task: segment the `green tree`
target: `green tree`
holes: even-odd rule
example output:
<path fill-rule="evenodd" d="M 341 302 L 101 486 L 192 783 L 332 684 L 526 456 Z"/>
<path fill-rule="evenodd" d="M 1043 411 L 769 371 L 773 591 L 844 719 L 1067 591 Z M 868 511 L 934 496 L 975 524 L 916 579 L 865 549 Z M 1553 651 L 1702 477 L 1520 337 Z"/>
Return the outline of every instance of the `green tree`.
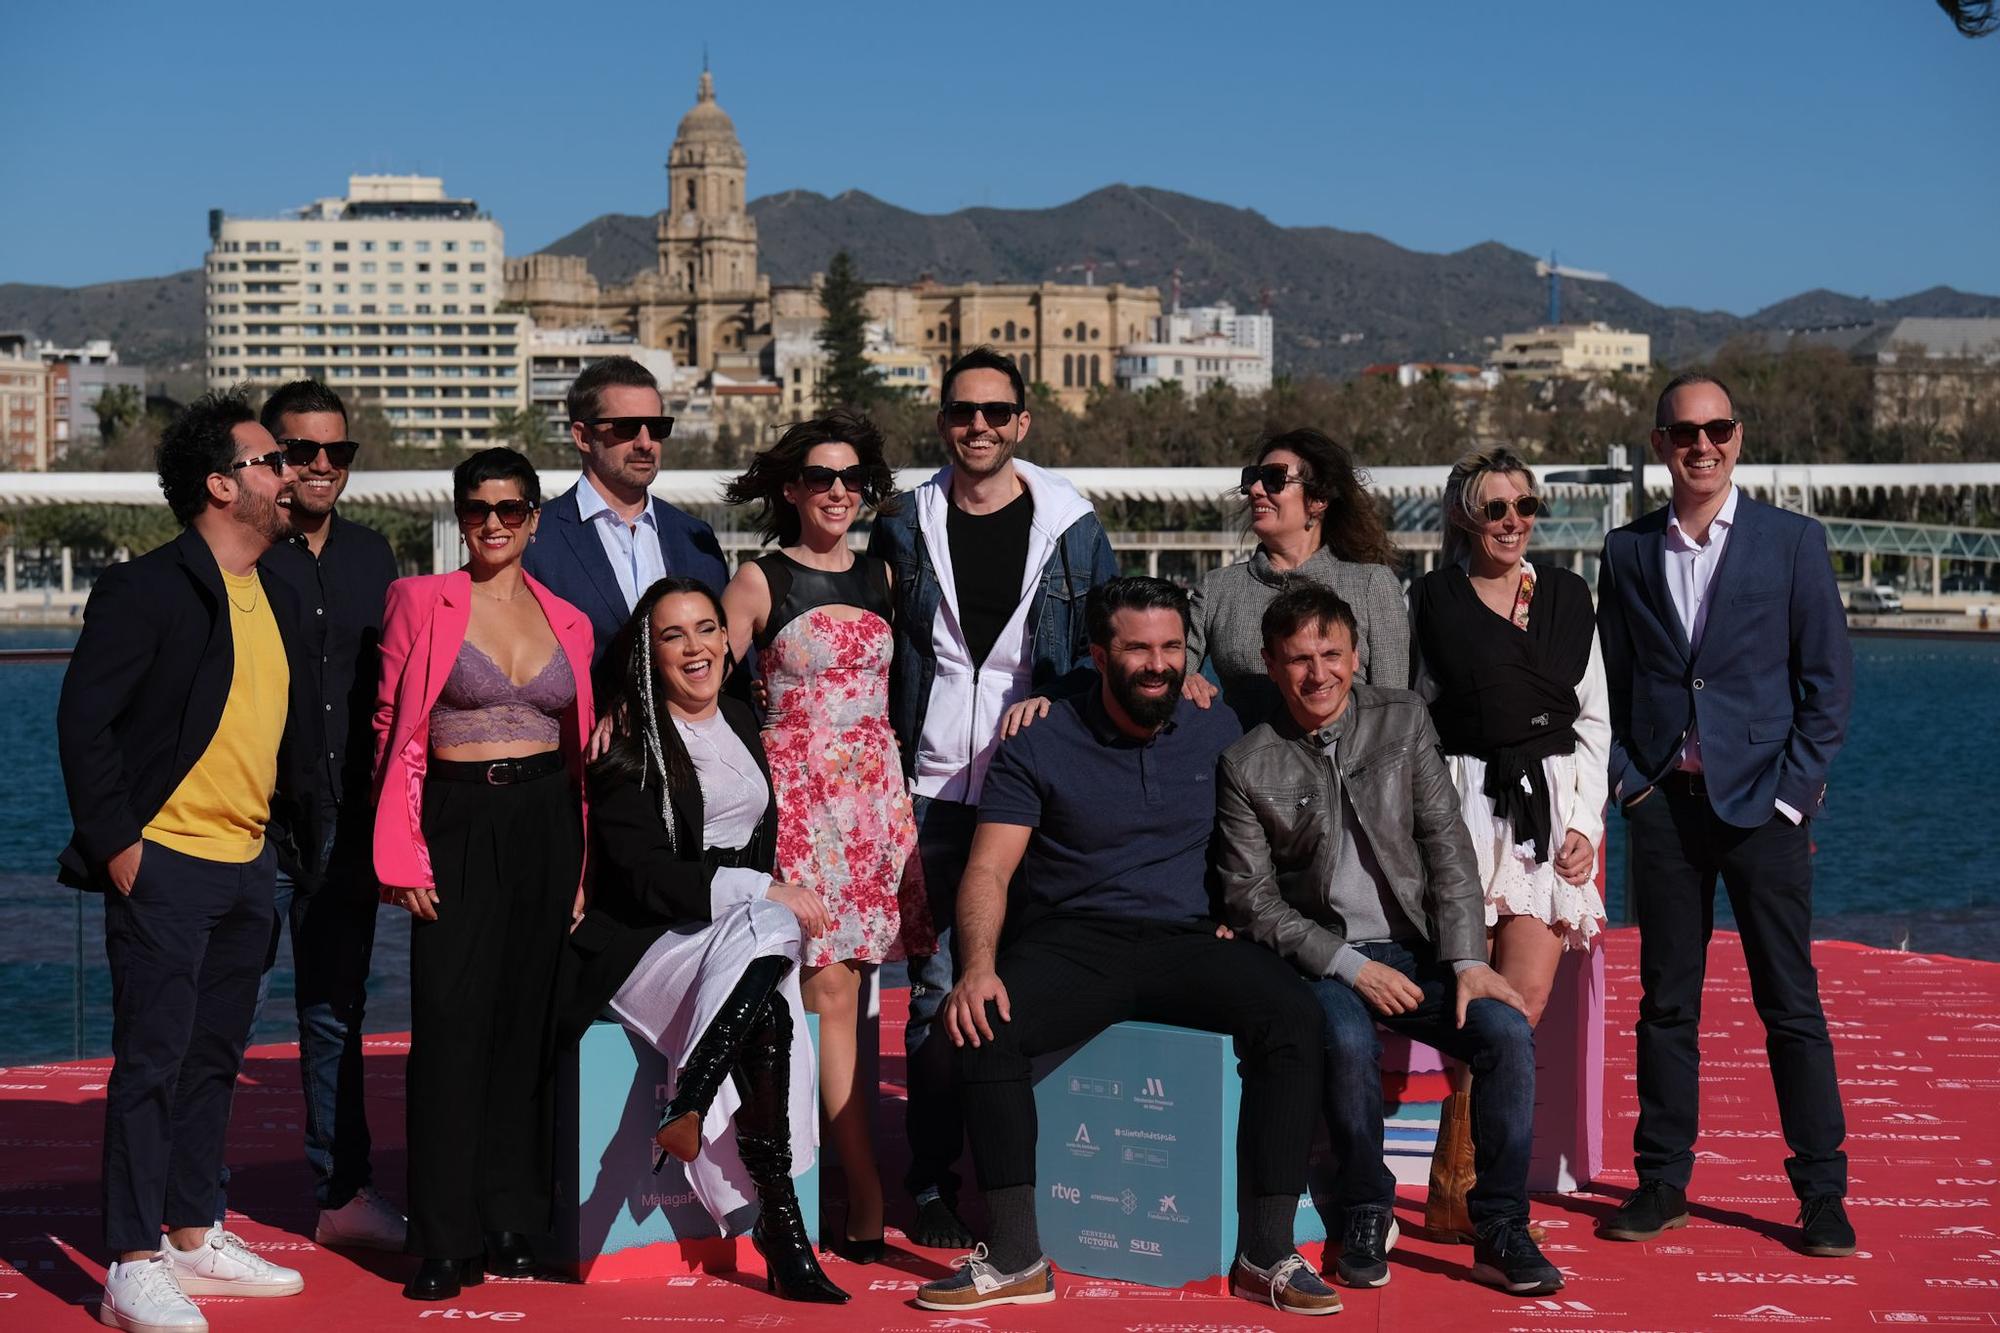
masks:
<path fill-rule="evenodd" d="M 100 440 L 107 446 L 116 444 L 124 434 L 143 417 L 145 406 L 143 397 L 136 387 L 122 384 L 104 387 L 93 407 L 98 419 Z"/>
<path fill-rule="evenodd" d="M 817 340 L 827 359 L 818 384 L 818 400 L 822 407 L 842 406 L 864 410 L 889 396 L 864 355 L 867 319 L 863 304 L 865 289 L 847 252 L 835 253 L 821 285 L 820 298 L 824 313 Z"/>

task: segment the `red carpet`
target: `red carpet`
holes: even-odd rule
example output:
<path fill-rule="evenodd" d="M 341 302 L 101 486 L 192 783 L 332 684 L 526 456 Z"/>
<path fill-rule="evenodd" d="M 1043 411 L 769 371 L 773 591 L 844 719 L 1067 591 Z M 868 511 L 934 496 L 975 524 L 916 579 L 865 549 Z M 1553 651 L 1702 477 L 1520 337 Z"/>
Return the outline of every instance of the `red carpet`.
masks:
<path fill-rule="evenodd" d="M 1547 1250 L 1571 1278 L 1556 1298 L 1511 1300 L 1466 1280 L 1470 1251 L 1405 1240 L 1392 1259 L 1393 1282 L 1377 1292 L 1345 1292 L 1340 1327 L 1559 1330 L 1722 1330 L 1781 1325 L 1820 1329 L 2000 1325 L 2000 966 L 1827 943 L 1816 950 L 1846 1098 L 1853 1177 L 1849 1204 L 1864 1250 L 1850 1260 L 1817 1260 L 1795 1254 L 1783 1243 L 1794 1214 L 1762 1041 L 1734 935 L 1718 935 L 1711 956 L 1701 1149 L 1692 1226 L 1644 1246 L 1597 1241 L 1590 1227 L 1633 1182 L 1625 1161 L 1633 1111 L 1630 1027 L 1637 1003 L 1636 935 L 1622 930 L 1608 935 L 1611 990 L 1608 1153 L 1615 1165 L 1593 1194 L 1537 1199 L 1534 1215 L 1551 1229 Z M 786 1305 L 762 1293 L 761 1273 L 585 1285 L 535 1281 L 489 1282 L 444 1305 L 417 1305 L 398 1296 L 408 1258 L 328 1253 L 311 1244 L 309 1179 L 299 1151 L 301 1112 L 291 1051 L 271 1046 L 253 1051 L 235 1105 L 231 1226 L 257 1248 L 307 1274 L 306 1294 L 277 1301 L 202 1300 L 212 1327 L 223 1332 L 415 1329 L 470 1320 L 543 1329 L 658 1328 L 916 1333 L 929 1329 L 1056 1330 L 1097 1333 L 1238 1333 L 1298 1326 L 1298 1321 L 1229 1297 L 1064 1278 L 1058 1303 L 953 1318 L 917 1310 L 907 1299 L 915 1283 L 944 1272 L 952 1254 L 901 1249 L 888 1267 L 862 1268 L 829 1259 L 829 1273 L 857 1297 L 845 1308 Z M 96 1242 L 98 1149 L 106 1061 L 0 1070 L 0 1330 L 91 1328 L 102 1265 Z M 402 1043 L 386 1038 L 370 1043 L 369 1076 L 378 1173 L 392 1197 L 402 1176 Z M 895 1086 L 884 1085 L 884 1157 L 900 1136 Z M 883 1047 L 898 1050 L 901 993 L 891 992 Z M 1407 1192 L 1400 1208 L 1406 1228 L 1420 1215 L 1420 1201 Z"/>

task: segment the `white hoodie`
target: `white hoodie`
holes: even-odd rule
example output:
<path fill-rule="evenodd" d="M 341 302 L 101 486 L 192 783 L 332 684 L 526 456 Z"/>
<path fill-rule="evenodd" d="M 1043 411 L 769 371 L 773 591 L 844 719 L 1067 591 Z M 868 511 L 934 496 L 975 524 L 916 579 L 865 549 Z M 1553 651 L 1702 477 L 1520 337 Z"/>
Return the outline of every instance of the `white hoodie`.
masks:
<path fill-rule="evenodd" d="M 1028 606 L 1062 534 L 1092 507 L 1061 475 L 1017 459 L 1012 464 L 1032 499 L 1033 513 L 1020 599 L 983 663 L 974 668 L 962 629 L 948 533 L 950 466 L 945 467 L 913 492 L 918 532 L 941 584 L 942 601 L 932 629 L 935 670 L 915 763 L 914 794 L 975 805 L 998 739 L 998 727 L 1005 709 L 1030 693 L 1033 658 Z"/>

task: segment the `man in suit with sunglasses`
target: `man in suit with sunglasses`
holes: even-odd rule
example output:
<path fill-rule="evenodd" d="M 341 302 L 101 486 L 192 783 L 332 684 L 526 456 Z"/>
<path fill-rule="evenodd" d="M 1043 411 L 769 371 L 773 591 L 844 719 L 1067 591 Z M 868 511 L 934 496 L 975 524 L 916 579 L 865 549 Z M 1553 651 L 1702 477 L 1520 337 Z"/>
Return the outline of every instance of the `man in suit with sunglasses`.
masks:
<path fill-rule="evenodd" d="M 650 494 L 674 419 L 665 415 L 657 380 L 639 361 L 618 355 L 591 364 L 577 378 L 566 395 L 571 438 L 582 459 L 583 472 L 577 483 L 544 506 L 537 539 L 524 558 L 525 570 L 589 617 L 594 633 L 593 671 L 598 668 L 611 638 L 652 583 L 670 574 L 698 578 L 720 595 L 730 574 L 711 526 Z"/>
<path fill-rule="evenodd" d="M 396 556 L 383 535 L 336 512 L 359 447 L 351 438 L 340 396 L 318 381 L 300 379 L 274 391 L 259 416 L 297 473 L 297 482 L 280 504 L 289 510 L 294 536 L 273 546 L 262 564 L 288 584 L 300 601 L 308 658 L 317 667 L 321 700 L 313 752 L 318 778 L 322 881 L 312 892 L 302 891 L 289 864 L 281 860 L 277 882 L 277 915 L 291 930 L 307 1157 L 315 1179 L 316 1243 L 401 1251 L 407 1235 L 404 1215 L 372 1187 L 372 1140 L 366 1123 L 362 1040 L 368 975 L 380 898 L 372 867 L 372 718 L 387 589 L 400 573 Z M 280 939 L 274 928 L 259 1005 L 263 1003 Z"/>
<path fill-rule="evenodd" d="M 946 1043 L 935 1039 L 936 1018 L 954 979 L 953 940 L 958 886 L 971 846 L 983 778 L 998 741 L 1003 712 L 1031 691 L 1051 695 L 1094 678 L 1083 609 L 1090 590 L 1119 572 L 1107 539 L 1089 503 L 1061 476 L 1015 457 L 1031 426 L 1023 376 L 1013 360 L 988 346 L 962 354 L 945 372 L 937 427 L 948 462 L 894 513 L 876 518 L 868 551 L 892 565 L 897 603 L 889 708 L 915 804 L 921 863 L 939 947 L 930 958 L 912 961 L 910 1013 L 905 1032 L 910 1098 L 906 1122 L 913 1158 L 904 1182 L 919 1206 L 910 1239 L 927 1246 L 967 1248 L 973 1240 L 955 1211 L 957 1161 L 965 1138 Z"/>
<path fill-rule="evenodd" d="M 1716 882 L 1725 884 L 1740 930 L 1788 1147 L 1786 1170 L 1801 1204 L 1798 1249 L 1816 1256 L 1850 1256 L 1857 1242 L 1842 1205 L 1847 1183 L 1843 1114 L 1811 950 L 1811 821 L 1822 812 L 1829 768 L 1844 738 L 1852 694 L 1852 652 L 1821 524 L 1759 502 L 1732 484 L 1745 436 L 1727 387 L 1709 375 L 1688 372 L 1669 382 L 1659 399 L 1650 444 L 1672 480 L 1671 504 L 1609 534 L 1600 559 L 1599 623 L 1611 703 L 1610 780 L 1628 825 L 1632 904 L 1641 933 L 1642 1000 L 1636 1034 L 1639 1113 L 1634 1139 L 1638 1188 L 1599 1230 L 1609 1240 L 1646 1240 L 1685 1224 L 1697 1129 L 1700 1005 Z"/>

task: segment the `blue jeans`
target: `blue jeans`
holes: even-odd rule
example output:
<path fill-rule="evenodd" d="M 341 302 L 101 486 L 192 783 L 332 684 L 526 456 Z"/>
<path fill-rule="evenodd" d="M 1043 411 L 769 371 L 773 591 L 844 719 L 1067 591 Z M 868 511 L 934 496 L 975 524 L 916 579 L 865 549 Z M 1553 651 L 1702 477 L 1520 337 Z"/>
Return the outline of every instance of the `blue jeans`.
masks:
<path fill-rule="evenodd" d="M 1325 1014 L 1325 1114 L 1343 1208 L 1392 1208 L 1396 1181 L 1383 1160 L 1383 1102 L 1379 1078 L 1380 1045 L 1377 1024 L 1459 1059 L 1472 1070 L 1471 1123 L 1476 1181 L 1467 1196 L 1468 1213 L 1476 1231 L 1504 1218 L 1525 1221 L 1534 1109 L 1534 1032 L 1522 1013 L 1498 1001 L 1477 998 L 1469 1005 L 1464 1028 L 1456 1027 L 1456 980 L 1449 965 L 1437 962 L 1426 945 L 1382 942 L 1354 946 L 1372 960 L 1396 969 L 1420 987 L 1424 1000 L 1415 1010 L 1395 1016 L 1376 1014 L 1355 990 L 1334 977 L 1309 982 Z"/>
<path fill-rule="evenodd" d="M 955 980 L 955 918 L 957 893 L 977 823 L 977 807 L 919 796 L 913 800 L 919 851 L 937 947 L 933 955 L 909 961 L 910 996 L 905 1038 L 907 1080 L 906 1133 L 911 1149 L 911 1164 L 905 1176 L 905 1187 L 913 1197 L 933 1190 L 955 1200 L 960 1177 L 951 1169 L 963 1151 L 964 1125 L 948 1039 L 931 1040 L 937 1016 Z"/>
<path fill-rule="evenodd" d="M 367 980 L 380 900 L 365 861 L 369 842 L 365 822 L 357 822 L 337 841 L 331 813 L 321 864 L 327 867 L 324 881 L 312 896 L 297 898 L 290 875 L 278 872 L 272 937 L 258 996 L 260 1015 L 277 955 L 281 923 L 289 921 L 292 936 L 302 1089 L 305 1111 L 305 1154 L 314 1175 L 316 1204 L 323 1210 L 340 1208 L 372 1181 L 372 1144 L 364 1109 L 363 1029 Z"/>

